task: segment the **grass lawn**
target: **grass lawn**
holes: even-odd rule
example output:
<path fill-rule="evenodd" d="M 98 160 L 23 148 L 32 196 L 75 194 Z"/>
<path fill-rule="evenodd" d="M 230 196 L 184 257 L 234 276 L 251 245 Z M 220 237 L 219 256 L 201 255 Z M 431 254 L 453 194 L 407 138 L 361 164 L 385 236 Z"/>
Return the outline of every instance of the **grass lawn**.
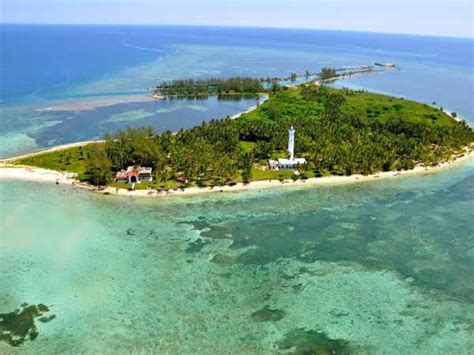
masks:
<path fill-rule="evenodd" d="M 264 180 L 278 180 L 281 176 L 285 179 L 291 179 L 293 175 L 293 171 L 289 170 L 281 170 L 277 171 L 273 170 L 262 170 L 254 168 L 253 168 L 252 172 L 252 176 L 251 180 L 255 181 Z"/>
<path fill-rule="evenodd" d="M 257 145 L 258 144 L 254 142 L 240 141 L 240 147 L 242 148 L 243 152 L 247 153 L 248 152 L 252 152 Z"/>
<path fill-rule="evenodd" d="M 76 147 L 42 154 L 14 161 L 13 164 L 20 165 L 34 166 L 52 170 L 63 171 L 74 173 L 78 173 L 80 179 L 84 176 L 86 169 L 86 163 L 90 149 L 93 144 L 82 147 Z"/>

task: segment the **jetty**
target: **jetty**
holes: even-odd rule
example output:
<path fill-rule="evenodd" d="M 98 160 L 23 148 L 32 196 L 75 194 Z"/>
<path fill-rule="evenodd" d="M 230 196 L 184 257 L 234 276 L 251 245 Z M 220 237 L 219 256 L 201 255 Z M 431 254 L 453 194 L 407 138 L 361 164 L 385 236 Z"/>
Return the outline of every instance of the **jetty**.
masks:
<path fill-rule="evenodd" d="M 374 65 L 383 67 L 388 68 L 396 68 L 397 66 L 396 64 L 392 63 L 381 63 L 378 62 L 374 63 Z"/>

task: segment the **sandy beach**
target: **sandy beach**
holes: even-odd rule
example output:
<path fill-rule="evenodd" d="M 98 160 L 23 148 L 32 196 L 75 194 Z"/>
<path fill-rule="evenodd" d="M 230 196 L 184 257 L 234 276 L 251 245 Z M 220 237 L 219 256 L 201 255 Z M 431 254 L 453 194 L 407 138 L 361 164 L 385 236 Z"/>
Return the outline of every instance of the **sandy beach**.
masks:
<path fill-rule="evenodd" d="M 233 192 L 294 186 L 315 186 L 347 184 L 374 181 L 378 181 L 382 179 L 389 179 L 404 176 L 432 173 L 453 167 L 468 161 L 474 159 L 474 150 L 470 150 L 459 156 L 433 167 L 418 166 L 411 170 L 382 172 L 366 176 L 357 174 L 349 176 L 331 176 L 316 178 L 312 178 L 305 180 L 285 180 L 282 182 L 278 180 L 270 180 L 254 181 L 248 184 L 238 183 L 233 186 L 218 186 L 211 188 L 190 187 L 183 189 L 164 191 L 160 192 L 154 189 L 134 190 L 130 190 L 111 187 L 98 188 L 89 184 L 80 182 L 74 179 L 74 174 L 38 168 L 20 166 L 16 166 L 6 163 L 0 163 L 0 180 L 17 180 L 43 182 L 71 185 L 93 192 L 105 195 L 114 195 L 128 197 L 159 198 L 164 197 L 194 195 L 205 193 L 226 192 Z"/>
<path fill-rule="evenodd" d="M 11 180 L 22 180 L 26 181 L 47 182 L 66 184 L 72 184 L 74 181 L 74 173 L 65 173 L 57 171 L 45 169 L 30 167 L 15 167 L 7 165 L 0 165 L 0 180 L 8 179 Z"/>
<path fill-rule="evenodd" d="M 43 154 L 76 147 L 85 146 L 90 144 L 99 143 L 105 143 L 105 140 L 90 140 L 88 141 L 84 141 L 60 145 L 49 148 L 43 149 L 33 152 L 27 153 L 17 156 L 6 158 L 0 159 L 0 164 L 7 164 L 13 161 L 35 156 Z"/>
<path fill-rule="evenodd" d="M 424 174 L 452 167 L 474 158 L 474 150 L 466 148 L 464 153 L 434 167 L 417 166 L 411 170 L 382 172 L 370 175 L 328 176 L 303 180 L 286 180 L 282 181 L 276 180 L 268 180 L 254 181 L 248 184 L 238 183 L 232 186 L 217 186 L 212 188 L 190 187 L 183 189 L 164 191 L 158 191 L 154 189 L 146 189 L 132 190 L 110 187 L 98 188 L 89 184 L 80 182 L 74 179 L 75 174 L 26 166 L 11 165 L 13 161 L 50 152 L 97 143 L 104 143 L 104 140 L 90 140 L 56 146 L 42 150 L 0 160 L 0 180 L 20 180 L 72 185 L 90 191 L 105 195 L 114 195 L 130 197 L 163 197 L 192 195 L 215 192 L 236 192 L 240 191 L 295 186 L 348 184 L 353 183 L 364 182 L 410 175 Z M 244 114 L 251 112 L 268 99 L 270 95 L 262 95 L 257 104 L 231 117 L 232 120 Z M 445 110 L 446 114 L 459 121 L 461 120 Z M 320 81 L 315 81 L 314 84 L 320 85 Z M 364 72 L 355 74 L 368 74 Z"/>

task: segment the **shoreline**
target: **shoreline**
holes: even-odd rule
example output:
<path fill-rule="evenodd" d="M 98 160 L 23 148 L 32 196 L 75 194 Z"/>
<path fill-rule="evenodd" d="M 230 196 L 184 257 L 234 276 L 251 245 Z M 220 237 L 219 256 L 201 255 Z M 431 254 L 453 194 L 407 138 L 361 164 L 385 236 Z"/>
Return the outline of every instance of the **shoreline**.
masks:
<path fill-rule="evenodd" d="M 17 156 L 2 158 L 0 158 L 0 164 L 6 164 L 13 161 L 27 158 L 39 155 L 41 154 L 53 152 L 66 149 L 98 143 L 105 143 L 105 140 L 101 139 L 91 140 L 69 143 L 59 145 L 47 148 L 40 148 L 39 150 L 27 153 L 21 154 Z M 257 104 L 250 107 L 243 111 L 230 116 L 230 119 L 235 119 L 243 115 L 251 112 L 255 110 L 262 104 L 269 99 L 269 94 L 260 94 L 258 98 Z M 158 99 L 157 97 L 153 99 Z"/>
<path fill-rule="evenodd" d="M 444 162 L 432 167 L 418 166 L 410 170 L 381 172 L 365 176 L 359 174 L 347 176 L 328 176 L 316 178 L 310 178 L 306 180 L 285 180 L 282 182 L 278 180 L 267 180 L 253 181 L 247 184 L 239 183 L 233 186 L 217 186 L 213 188 L 207 187 L 190 187 L 183 189 L 172 190 L 159 192 L 155 189 L 129 190 L 121 188 L 116 188 L 108 186 L 101 188 L 85 183 L 80 182 L 74 179 L 75 174 L 33 167 L 17 166 L 5 164 L 0 165 L 0 181 L 5 180 L 16 180 L 38 182 L 47 182 L 59 185 L 67 185 L 103 195 L 110 195 L 126 197 L 153 198 L 159 198 L 177 196 L 186 196 L 197 195 L 206 193 L 229 192 L 235 192 L 293 186 L 312 186 L 343 185 L 355 183 L 375 181 L 403 176 L 414 176 L 429 173 L 435 173 L 440 170 L 454 167 L 470 160 L 474 159 L 474 150 L 471 149 L 458 156 L 452 158 L 448 161 Z"/>
<path fill-rule="evenodd" d="M 102 140 L 92 140 L 70 143 L 55 146 L 48 148 L 46 148 L 32 152 L 23 154 L 17 156 L 5 158 L 0 158 L 0 164 L 7 164 L 13 161 L 27 158 L 43 154 L 76 147 L 85 146 L 92 144 L 101 143 L 105 143 L 105 140 L 101 139 Z"/>
<path fill-rule="evenodd" d="M 136 190 L 130 190 L 122 188 L 106 187 L 98 187 L 75 180 L 77 174 L 46 169 L 37 167 L 10 164 L 15 161 L 43 154 L 91 144 L 104 143 L 103 140 L 91 140 L 65 144 L 52 147 L 8 158 L 0 158 L 0 180 L 18 180 L 38 182 L 48 182 L 58 184 L 68 185 L 104 195 L 113 195 L 129 197 L 161 197 L 193 195 L 214 192 L 236 192 L 248 190 L 263 189 L 285 186 L 330 185 L 346 184 L 371 181 L 402 176 L 423 174 L 438 171 L 445 168 L 450 168 L 468 160 L 474 159 L 474 150 L 472 145 L 464 148 L 462 153 L 453 156 L 447 161 L 434 166 L 427 166 L 419 165 L 410 170 L 381 172 L 368 175 L 332 176 L 316 177 L 303 180 L 285 180 L 281 181 L 277 179 L 252 181 L 246 185 L 241 182 L 231 186 L 199 187 L 195 186 L 182 189 L 160 191 L 151 188 Z M 235 119 L 255 110 L 262 104 L 269 99 L 270 94 L 261 94 L 256 105 L 229 117 Z M 347 76 L 360 75 L 376 72 L 385 72 L 382 70 L 367 71 L 351 73 Z M 319 85 L 323 82 L 342 79 L 339 77 L 326 80 L 311 81 L 314 85 Z M 444 113 L 455 120 L 460 121 L 459 117 L 453 117 L 451 113 L 444 109 Z"/>
<path fill-rule="evenodd" d="M 230 119 L 236 119 L 245 114 L 251 113 L 251 112 L 255 110 L 262 104 L 269 99 L 269 94 L 262 94 L 258 99 L 258 100 L 257 104 L 250 107 L 246 110 L 238 113 L 230 117 Z"/>

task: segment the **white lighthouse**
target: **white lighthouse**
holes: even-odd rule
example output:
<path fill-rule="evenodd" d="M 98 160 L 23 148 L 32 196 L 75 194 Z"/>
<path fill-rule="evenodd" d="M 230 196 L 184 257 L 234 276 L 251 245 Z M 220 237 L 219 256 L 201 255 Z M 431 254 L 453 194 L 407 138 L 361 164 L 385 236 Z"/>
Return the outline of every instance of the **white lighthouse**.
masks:
<path fill-rule="evenodd" d="M 288 131 L 289 135 L 288 144 L 288 149 L 289 159 L 281 159 L 275 160 L 269 159 L 269 167 L 271 170 L 290 169 L 294 169 L 307 163 L 306 162 L 305 158 L 294 158 L 295 136 L 295 130 L 292 125 Z"/>
<path fill-rule="evenodd" d="M 295 131 L 292 125 L 288 132 L 289 134 L 288 146 L 289 160 L 292 161 L 294 160 L 294 139 Z"/>

